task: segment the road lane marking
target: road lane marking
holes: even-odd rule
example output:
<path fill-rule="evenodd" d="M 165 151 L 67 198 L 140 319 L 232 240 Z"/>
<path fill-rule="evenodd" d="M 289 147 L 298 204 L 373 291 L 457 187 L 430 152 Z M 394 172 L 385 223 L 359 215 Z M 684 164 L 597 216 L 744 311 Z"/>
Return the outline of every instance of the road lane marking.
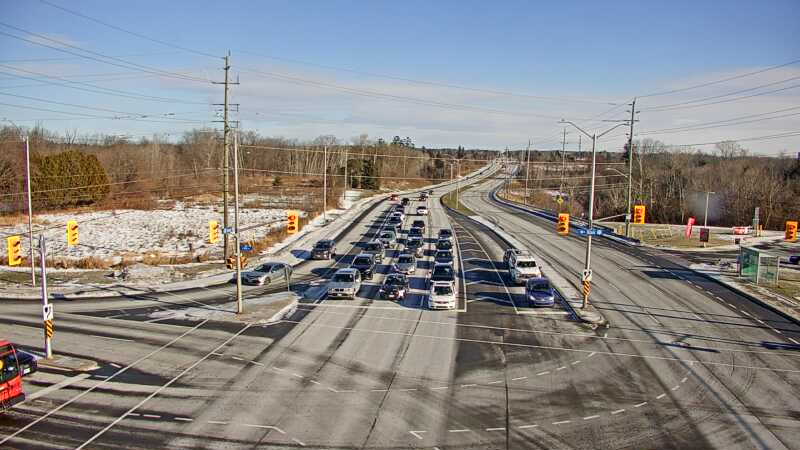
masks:
<path fill-rule="evenodd" d="M 634 404 L 634 408 L 638 408 L 643 406 L 647 404 L 648 402 L 646 401 L 635 405 Z"/>
<path fill-rule="evenodd" d="M 321 385 L 321 383 L 315 380 L 309 380 L 310 383 L 317 385 Z"/>
<path fill-rule="evenodd" d="M 452 430 L 448 430 L 448 432 L 453 433 L 461 433 L 471 431 L 468 429 L 450 429 Z"/>
<path fill-rule="evenodd" d="M 558 367 L 556 370 L 556 371 L 560 371 L 561 370 L 566 369 L 566 366 L 560 366 L 562 367 Z"/>
<path fill-rule="evenodd" d="M 419 440 L 421 440 L 424 438 L 420 435 L 423 433 L 427 433 L 427 431 L 417 430 L 409 430 L 410 435 L 411 434 Z"/>
<path fill-rule="evenodd" d="M 301 378 L 300 379 L 304 378 L 304 376 L 296 373 L 292 373 L 293 376 L 297 378 Z"/>
<path fill-rule="evenodd" d="M 82 392 L 74 397 L 31 422 L 11 434 L 0 440 L 0 445 L 4 444 L 43 420 L 86 395 L 103 385 L 118 375 L 123 373 L 146 359 L 152 356 L 171 345 L 196 330 L 201 326 L 208 322 L 207 318 L 196 325 L 165 344 L 133 362 L 116 372 L 108 378 L 99 382 L 90 388 Z"/>
<path fill-rule="evenodd" d="M 285 431 L 275 426 L 271 426 L 254 424 L 243 424 L 243 426 L 255 428 L 265 429 L 269 429 L 277 431 L 282 434 L 286 434 Z"/>
<path fill-rule="evenodd" d="M 588 416 L 583 418 L 583 420 L 592 420 L 600 417 L 600 415 L 591 415 L 593 416 Z"/>
<path fill-rule="evenodd" d="M 133 339 L 119 338 L 107 336 L 95 335 L 91 335 L 89 336 L 104 339 L 120 341 L 127 342 L 134 342 L 134 340 Z"/>
<path fill-rule="evenodd" d="M 488 432 L 497 431 L 504 431 L 507 429 L 504 427 L 497 427 L 493 428 L 487 428 L 484 430 Z"/>
<path fill-rule="evenodd" d="M 545 375 L 550 373 L 550 371 L 545 371 L 543 372 L 538 373 L 535 375 L 540 376 Z"/>
<path fill-rule="evenodd" d="M 686 377 L 682 378 L 680 381 L 681 383 L 685 383 L 686 382 L 688 378 Z"/>
<path fill-rule="evenodd" d="M 244 359 L 237 356 L 231 356 L 232 359 L 239 361 L 244 361 Z"/>
<path fill-rule="evenodd" d="M 306 444 L 299 440 L 295 438 L 292 438 L 292 442 L 293 441 L 299 445 L 305 448 Z"/>
<path fill-rule="evenodd" d="M 791 337 L 787 339 L 794 343 L 800 345 L 800 342 L 799 342 L 793 338 L 792 339 Z"/>
<path fill-rule="evenodd" d="M 161 415 L 147 414 L 142 414 L 143 417 L 152 418 L 161 418 Z"/>
<path fill-rule="evenodd" d="M 47 387 L 37 391 L 27 396 L 26 400 L 20 404 L 30 401 L 34 400 L 70 385 L 76 382 L 90 377 L 91 375 L 87 373 L 82 373 L 69 378 L 63 380 L 56 384 L 51 385 Z"/>
<path fill-rule="evenodd" d="M 675 390 L 679 389 L 680 385 L 677 385 L 671 388 L 672 391 L 677 391 Z"/>
<path fill-rule="evenodd" d="M 438 390 L 447 389 L 450 387 L 448 386 L 441 386 L 443 387 L 439 387 L 431 388 L 431 390 Z"/>
<path fill-rule="evenodd" d="M 486 384 L 498 384 L 503 383 L 503 380 L 495 380 L 497 381 L 493 381 Z"/>
<path fill-rule="evenodd" d="M 390 390 L 388 389 L 371 389 L 371 392 L 387 392 Z"/>
<path fill-rule="evenodd" d="M 264 367 L 265 365 L 265 364 L 255 361 L 247 361 L 251 364 L 252 364 Z"/>
<path fill-rule="evenodd" d="M 553 422 L 552 425 L 557 425 L 571 423 L 571 420 L 563 420 L 565 421 L 561 421 Z"/>
<path fill-rule="evenodd" d="M 529 378 L 526 376 L 522 376 L 520 377 L 512 378 L 512 381 L 517 381 Z"/>
<path fill-rule="evenodd" d="M 656 397 L 656 399 L 660 399 L 659 400 L 665 397 L 667 395 L 664 393 L 661 394 Z"/>
<path fill-rule="evenodd" d="M 539 426 L 536 424 L 530 424 L 528 425 L 523 425 L 516 428 L 523 429 L 535 428 Z"/>
<path fill-rule="evenodd" d="M 570 364 L 575 365 L 581 363 L 581 362 L 582 361 L 578 360 L 573 362 Z"/>
<path fill-rule="evenodd" d="M 190 422 L 194 420 L 192 418 L 182 417 L 175 417 L 174 420 L 181 421 Z"/>
<path fill-rule="evenodd" d="M 463 384 L 459 387 L 464 388 L 478 386 L 475 384 Z"/>
<path fill-rule="evenodd" d="M 626 411 L 625 409 L 621 409 L 610 412 L 612 415 L 616 415 L 622 413 Z"/>

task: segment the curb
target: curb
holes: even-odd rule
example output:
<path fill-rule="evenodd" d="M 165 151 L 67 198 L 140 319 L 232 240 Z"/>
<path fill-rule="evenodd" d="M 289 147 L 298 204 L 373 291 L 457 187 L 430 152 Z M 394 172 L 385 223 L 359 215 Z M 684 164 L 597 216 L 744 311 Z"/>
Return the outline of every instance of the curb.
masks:
<path fill-rule="evenodd" d="M 288 317 L 292 315 L 296 311 L 299 301 L 296 299 L 277 312 L 264 322 L 264 324 L 273 324 L 279 322 Z"/>

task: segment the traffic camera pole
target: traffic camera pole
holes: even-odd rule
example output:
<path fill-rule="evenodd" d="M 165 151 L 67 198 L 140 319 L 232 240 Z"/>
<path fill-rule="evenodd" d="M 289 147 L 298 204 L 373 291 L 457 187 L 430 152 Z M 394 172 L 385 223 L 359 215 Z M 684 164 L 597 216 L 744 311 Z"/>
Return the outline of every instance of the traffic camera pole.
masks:
<path fill-rule="evenodd" d="M 52 320 L 48 320 L 48 318 L 44 317 L 44 313 L 48 308 L 48 302 L 46 276 L 46 248 L 44 235 L 40 234 L 39 237 L 40 262 L 41 272 L 41 291 L 44 331 L 45 355 L 47 359 L 52 359 L 52 345 L 51 341 L 52 333 Z"/>
<path fill-rule="evenodd" d="M 241 275 L 241 251 L 239 225 L 239 193 L 238 170 L 238 131 L 234 136 L 233 156 L 234 158 L 234 219 L 235 241 L 236 248 L 235 252 L 236 264 L 236 287 L 237 309 L 237 314 L 243 314 L 243 309 Z"/>

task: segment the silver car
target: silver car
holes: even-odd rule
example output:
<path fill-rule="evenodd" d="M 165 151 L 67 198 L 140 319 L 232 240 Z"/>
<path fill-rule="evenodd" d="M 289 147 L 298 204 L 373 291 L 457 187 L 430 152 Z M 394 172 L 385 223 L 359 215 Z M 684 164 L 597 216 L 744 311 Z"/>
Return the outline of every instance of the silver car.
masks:
<path fill-rule="evenodd" d="M 417 262 L 415 256 L 411 254 L 401 254 L 398 258 L 396 263 L 393 266 L 393 270 L 396 272 L 410 275 L 414 273 L 417 267 Z"/>
<path fill-rule="evenodd" d="M 292 273 L 292 267 L 285 263 L 281 262 L 269 262 L 261 265 L 250 271 L 243 272 L 241 275 L 242 283 L 250 285 L 267 285 L 277 280 L 290 280 Z"/>
<path fill-rule="evenodd" d="M 357 269 L 351 268 L 344 268 L 336 271 L 328 284 L 327 291 L 327 296 L 330 298 L 355 298 L 361 286 L 361 274 Z"/>

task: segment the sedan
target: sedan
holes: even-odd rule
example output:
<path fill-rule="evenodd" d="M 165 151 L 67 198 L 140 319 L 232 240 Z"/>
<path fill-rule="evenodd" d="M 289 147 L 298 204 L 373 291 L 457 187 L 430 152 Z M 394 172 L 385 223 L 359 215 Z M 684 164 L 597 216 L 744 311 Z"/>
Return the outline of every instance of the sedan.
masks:
<path fill-rule="evenodd" d="M 38 370 L 38 361 L 39 357 L 31 353 L 21 350 L 17 347 L 16 353 L 22 377 L 32 374 Z"/>
<path fill-rule="evenodd" d="M 398 258 L 397 262 L 393 266 L 394 271 L 405 274 L 412 274 L 415 272 L 417 264 L 415 256 L 411 254 L 401 254 Z"/>
<path fill-rule="evenodd" d="M 416 212 L 417 215 L 427 215 L 429 211 L 427 207 L 427 206 L 422 205 L 424 206 L 421 206 L 417 207 Z"/>
<path fill-rule="evenodd" d="M 453 260 L 453 254 L 452 250 L 437 250 L 434 258 L 436 262 L 452 262 Z"/>
<path fill-rule="evenodd" d="M 292 267 L 285 263 L 281 262 L 268 262 L 257 267 L 251 271 L 243 272 L 241 275 L 242 283 L 250 285 L 267 285 L 277 280 L 290 280 L 292 273 Z"/>
<path fill-rule="evenodd" d="M 402 301 L 409 289 L 409 283 L 407 277 L 402 274 L 389 274 L 386 278 L 379 290 L 379 293 L 382 298 Z"/>

